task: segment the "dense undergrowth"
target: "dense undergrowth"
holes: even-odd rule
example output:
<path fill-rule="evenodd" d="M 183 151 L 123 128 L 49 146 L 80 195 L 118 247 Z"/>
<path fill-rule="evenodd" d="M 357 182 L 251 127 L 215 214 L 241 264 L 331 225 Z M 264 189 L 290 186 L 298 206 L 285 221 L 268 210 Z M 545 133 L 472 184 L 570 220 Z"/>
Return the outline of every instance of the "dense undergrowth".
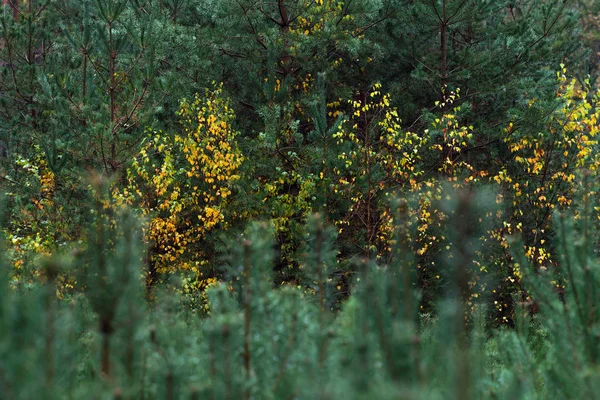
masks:
<path fill-rule="evenodd" d="M 473 304 L 469 292 L 469 261 L 479 245 L 472 221 L 489 201 L 490 193 L 457 192 L 447 188 L 446 210 L 454 246 L 449 258 L 439 260 L 450 284 L 432 313 L 420 313 L 421 293 L 416 278 L 415 258 L 406 241 L 407 225 L 396 225 L 393 262 L 381 265 L 366 259 L 360 261 L 351 283 L 352 295 L 340 304 L 332 275 L 336 265 L 335 230 L 325 225 L 318 214 L 310 219 L 303 275 L 297 286 L 273 286 L 273 225 L 254 223 L 230 243 L 230 251 L 222 259 L 222 270 L 227 279 L 208 287 L 204 299 L 195 299 L 203 307 L 190 307 L 190 299 L 180 289 L 181 280 L 160 286 L 153 301 L 145 300 L 141 237 L 136 221 L 128 211 L 112 219 L 99 216 L 90 228 L 95 238 L 84 252 L 52 255 L 42 260 L 38 282 L 26 285 L 12 279 L 3 267 L 0 306 L 0 391 L 3 399 L 102 399 L 106 398 L 155 399 L 329 399 L 348 398 L 399 399 L 500 399 L 593 398 L 598 388 L 599 261 L 595 247 L 596 221 L 591 193 L 583 195 L 581 212 L 577 216 L 556 214 L 561 261 L 555 270 L 532 267 L 518 241 L 512 245 L 515 261 L 520 265 L 528 298 L 516 298 L 515 329 L 497 328 L 488 319 L 484 299 Z M 82 292 L 57 299 L 57 277 L 72 268 L 82 270 Z M 393 206 L 399 222 L 406 217 L 409 204 L 401 201 Z"/>

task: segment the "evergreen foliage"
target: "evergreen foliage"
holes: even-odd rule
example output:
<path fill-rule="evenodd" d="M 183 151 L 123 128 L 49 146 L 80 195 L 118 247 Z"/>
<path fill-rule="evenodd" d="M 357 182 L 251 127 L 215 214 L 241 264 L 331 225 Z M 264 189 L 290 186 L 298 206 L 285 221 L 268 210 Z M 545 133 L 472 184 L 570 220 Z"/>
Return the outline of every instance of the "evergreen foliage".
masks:
<path fill-rule="evenodd" d="M 3 199 L 0 274 L 0 399 L 159 398 L 265 399 L 408 398 L 593 398 L 597 390 L 598 326 L 596 290 L 600 96 L 597 81 L 597 2 L 588 0 L 201 0 L 5 0 L 0 7 L 0 191 Z"/>
<path fill-rule="evenodd" d="M 254 223 L 231 246 L 231 255 L 224 265 L 227 281 L 207 289 L 209 308 L 208 315 L 193 314 L 172 288 L 163 288 L 149 308 L 144 300 L 140 241 L 130 214 L 124 213 L 113 227 L 100 215 L 92 227 L 97 237 L 86 253 L 50 257 L 43 261 L 40 281 L 28 286 L 14 286 L 5 263 L 2 269 L 0 387 L 5 399 L 52 398 L 231 398 L 361 398 L 486 399 L 509 398 L 579 398 L 595 394 L 597 352 L 594 278 L 598 255 L 591 249 L 596 235 L 593 205 L 588 187 L 580 217 L 556 214 L 563 255 L 561 264 L 567 276 L 552 276 L 555 271 L 537 271 L 529 266 L 521 246 L 514 245 L 516 262 L 523 263 L 525 286 L 532 296 L 530 302 L 520 301 L 516 329 L 489 331 L 483 301 L 477 304 L 473 313 L 469 313 L 467 270 L 469 253 L 476 250 L 470 218 L 476 218 L 479 201 L 470 193 L 455 193 L 451 215 L 455 215 L 454 256 L 444 263 L 452 286 L 438 302 L 436 316 L 420 313 L 414 262 L 404 240 L 406 225 L 398 225 L 394 263 L 378 266 L 365 259 L 353 279 L 353 296 L 335 313 L 330 299 L 331 266 L 335 264 L 334 235 L 317 214 L 310 220 L 305 279 L 298 287 L 272 285 L 273 227 Z M 85 292 L 60 301 L 56 297 L 57 275 L 80 264 L 86 267 Z M 400 220 L 407 211 L 405 202 L 395 205 Z"/>

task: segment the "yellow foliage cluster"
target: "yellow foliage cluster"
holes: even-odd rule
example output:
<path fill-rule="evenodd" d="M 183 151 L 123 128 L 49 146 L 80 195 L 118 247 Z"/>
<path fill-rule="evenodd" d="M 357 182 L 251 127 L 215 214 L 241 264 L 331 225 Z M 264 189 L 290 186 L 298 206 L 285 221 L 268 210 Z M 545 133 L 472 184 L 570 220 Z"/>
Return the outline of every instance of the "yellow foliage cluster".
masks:
<path fill-rule="evenodd" d="M 20 210 L 20 219 L 19 226 L 8 227 L 5 232 L 7 236 L 9 247 L 8 251 L 9 259 L 17 270 L 21 269 L 27 257 L 34 255 L 50 255 L 55 248 L 54 228 L 51 222 L 59 216 L 53 213 L 61 210 L 56 210 L 54 199 L 55 180 L 54 173 L 49 169 L 42 152 L 38 149 L 37 155 L 30 159 L 17 157 L 17 165 L 23 169 L 25 173 L 26 186 L 36 186 L 38 194 L 30 198 L 31 207 L 25 207 Z"/>
<path fill-rule="evenodd" d="M 520 267 L 509 262 L 507 237 L 514 234 L 522 235 L 525 240 L 525 255 L 541 268 L 549 268 L 555 261 L 550 247 L 551 219 L 554 209 L 571 206 L 578 182 L 577 173 L 582 170 L 595 175 L 600 161 L 594 149 L 598 143 L 599 95 L 591 95 L 574 80 L 568 80 L 564 69 L 558 73 L 557 108 L 544 119 L 539 132 L 520 132 L 519 123 L 511 122 L 504 131 L 503 141 L 513 162 L 494 162 L 474 168 L 464 156 L 465 149 L 478 148 L 472 126 L 462 126 L 456 119 L 455 112 L 445 114 L 434 122 L 432 129 L 442 132 L 444 141 L 432 144 L 430 148 L 442 154 L 443 162 L 439 171 L 456 189 L 476 182 L 488 183 L 500 186 L 496 201 L 500 208 L 495 212 L 490 212 L 485 216 L 497 227 L 490 230 L 481 240 L 491 246 L 497 245 L 506 252 L 506 257 L 500 257 L 496 254 L 493 258 L 473 260 L 480 273 L 471 284 L 473 290 L 472 297 L 477 297 L 487 290 L 483 275 L 491 271 L 504 271 L 506 284 L 518 284 L 521 278 Z M 417 240 L 423 245 L 418 252 L 422 257 L 435 242 L 427 232 L 428 225 L 447 218 L 438 210 L 430 210 L 428 200 L 419 202 L 425 210 L 420 210 L 419 228 L 420 236 Z M 423 197 L 440 200 L 442 193 L 435 181 L 431 180 L 417 183 Z M 495 305 L 500 313 L 507 308 L 507 303 L 498 300 Z M 535 108 L 537 99 L 529 101 L 529 108 Z"/>
<path fill-rule="evenodd" d="M 502 243 L 505 248 L 509 246 L 503 238 L 506 234 L 523 233 L 532 237 L 531 243 L 526 250 L 526 254 L 541 267 L 552 261 L 551 250 L 543 248 L 547 238 L 547 229 L 553 209 L 570 206 L 577 183 L 576 171 L 581 169 L 596 173 L 600 160 L 593 150 L 598 142 L 599 94 L 592 96 L 574 80 L 567 79 L 564 67 L 558 74 L 559 88 L 556 96 L 562 100 L 559 108 L 552 113 L 545 124 L 545 130 L 535 135 L 520 134 L 519 127 L 512 123 L 506 128 L 504 141 L 517 164 L 522 167 L 518 170 L 501 169 L 492 178 L 494 182 L 501 184 L 505 191 L 505 197 L 512 199 L 512 213 L 506 216 L 502 232 L 496 232 L 496 236 Z M 522 232 L 523 223 L 527 215 L 536 219 L 536 226 L 529 232 Z M 534 107 L 536 100 L 532 100 L 529 107 Z M 530 205 L 530 209 L 523 209 L 524 204 Z"/>
<path fill-rule="evenodd" d="M 338 159 L 344 163 L 334 170 L 333 192 L 351 201 L 348 214 L 336 223 L 342 236 L 349 227 L 363 226 L 368 232 L 367 245 L 381 257 L 391 250 L 394 225 L 392 213 L 384 203 L 375 204 L 375 199 L 385 198 L 399 192 L 416 199 L 416 206 L 409 211 L 407 224 L 414 227 L 416 237 L 406 238 L 417 247 L 419 272 L 427 275 L 429 269 L 435 266 L 433 251 L 450 251 L 453 245 L 440 233 L 449 216 L 437 206 L 445 201 L 441 181 L 456 189 L 467 188 L 476 183 L 497 185 L 499 191 L 495 200 L 499 207 L 497 211 L 487 213 L 486 217 L 493 227 L 480 238 L 485 245 L 505 251 L 505 256 L 479 254 L 479 259 L 473 259 L 475 275 L 470 283 L 473 299 L 490 290 L 484 278 L 486 273 L 503 271 L 507 285 L 518 284 L 521 278 L 521 270 L 509 261 L 507 236 L 517 233 L 525 236 L 526 255 L 540 267 L 547 268 L 553 263 L 552 249 L 548 247 L 552 212 L 557 208 L 570 206 L 577 184 L 577 171 L 583 169 L 593 174 L 599 169 L 600 157 L 594 150 L 598 143 L 599 94 L 592 96 L 574 80 L 568 80 L 564 70 L 558 74 L 557 108 L 543 120 L 539 133 L 521 132 L 516 121 L 506 127 L 502 140 L 512 162 L 498 159 L 488 163 L 472 163 L 468 153 L 487 145 L 477 141 L 477 133 L 473 126 L 462 124 L 458 117 L 459 110 L 450 108 L 459 96 L 459 92 L 447 93 L 445 104 L 437 104 L 442 113 L 421 134 L 402 131 L 396 111 L 390 107 L 389 95 L 380 94 L 380 87 L 376 84 L 367 96 L 358 94 L 349 103 L 350 117 L 334 136 L 339 147 Z M 329 117 L 335 114 L 340 104 L 339 100 L 330 104 Z M 424 173 L 426 163 L 436 166 L 437 174 Z M 503 312 L 508 306 L 503 300 L 496 303 L 498 311 Z M 536 99 L 528 107 L 536 108 Z M 524 233 L 525 225 L 531 230 Z"/>
<path fill-rule="evenodd" d="M 114 188 L 113 195 L 117 204 L 127 204 L 139 208 L 148 221 L 144 231 L 150 246 L 149 262 L 158 273 L 171 272 L 184 269 L 199 272 L 199 268 L 203 263 L 203 253 L 199 245 L 208 233 L 217 227 L 226 230 L 232 212 L 227 206 L 233 183 L 240 179 L 239 170 L 243 158 L 236 142 L 239 133 L 231 126 L 236 116 L 222 93 L 222 85 L 211 91 L 206 91 L 203 96 L 197 95 L 193 101 L 182 100 L 178 114 L 182 124 L 182 131 L 173 135 L 156 132 L 152 133 L 153 138 L 146 143 L 127 172 L 128 184 L 124 189 Z"/>
<path fill-rule="evenodd" d="M 31 191 L 26 204 L 15 211 L 16 213 L 3 229 L 7 246 L 5 256 L 13 267 L 14 283 L 23 283 L 32 278 L 39 278 L 41 272 L 33 268 L 28 269 L 29 275 L 25 275 L 23 269 L 25 265 L 31 267 L 39 264 L 40 260 L 56 253 L 58 249 L 75 240 L 81 241 L 81 237 L 76 233 L 64 205 L 55 199 L 56 193 L 56 175 L 49 167 L 42 150 L 39 146 L 35 145 L 33 149 L 33 154 L 29 159 L 16 155 L 16 164 L 20 171 L 19 184 Z M 57 295 L 60 299 L 74 288 L 74 281 L 72 277 L 61 274 L 57 279 Z M 6 193 L 9 198 L 18 199 L 18 194 L 9 189 Z"/>
<path fill-rule="evenodd" d="M 337 23 L 348 20 L 352 20 L 354 16 L 348 15 L 344 15 L 343 11 L 345 2 L 342 0 L 314 0 L 314 2 L 309 2 L 308 6 L 303 15 L 298 16 L 289 30 L 293 34 L 299 36 L 308 36 L 312 34 L 318 34 L 326 30 L 327 24 L 332 23 Z"/>
<path fill-rule="evenodd" d="M 350 116 L 333 136 L 339 149 L 337 157 L 341 164 L 332 170 L 331 192 L 350 201 L 348 212 L 340 219 L 335 222 L 341 235 L 348 229 L 359 224 L 365 231 L 365 240 L 370 252 L 380 248 L 391 250 L 389 243 L 393 229 L 393 220 L 388 208 L 377 203 L 383 198 L 391 199 L 397 189 L 416 185 L 419 178 L 424 172 L 416 167 L 421 159 L 422 151 L 428 139 L 412 132 L 402 130 L 397 110 L 390 106 L 390 95 L 381 92 L 381 84 L 375 83 L 367 93 L 357 93 L 354 99 L 348 101 L 349 112 Z M 333 108 L 328 114 L 337 115 L 340 102 L 334 102 L 328 105 Z"/>

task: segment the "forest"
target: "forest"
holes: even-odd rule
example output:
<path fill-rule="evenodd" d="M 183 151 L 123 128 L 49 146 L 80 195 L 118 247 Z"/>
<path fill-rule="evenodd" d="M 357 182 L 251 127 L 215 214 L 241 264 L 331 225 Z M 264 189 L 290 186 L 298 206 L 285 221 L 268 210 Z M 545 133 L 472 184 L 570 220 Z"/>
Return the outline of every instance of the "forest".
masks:
<path fill-rule="evenodd" d="M 600 39 L 600 0 L 2 0 L 0 27 L 0 400 L 158 399 L 265 400 L 405 399 L 409 400 L 592 399 L 600 397 Z"/>

